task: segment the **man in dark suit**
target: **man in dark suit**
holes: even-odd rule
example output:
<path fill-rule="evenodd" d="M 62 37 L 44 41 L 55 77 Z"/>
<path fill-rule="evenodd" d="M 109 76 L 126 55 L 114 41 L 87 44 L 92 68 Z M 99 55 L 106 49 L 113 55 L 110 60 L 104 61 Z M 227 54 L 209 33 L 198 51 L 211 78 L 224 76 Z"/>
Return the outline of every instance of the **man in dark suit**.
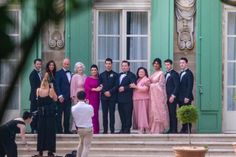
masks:
<path fill-rule="evenodd" d="M 122 127 L 120 133 L 130 133 L 130 129 L 132 124 L 132 118 L 133 102 L 133 98 L 132 100 L 133 94 L 133 90 L 129 85 L 136 82 L 136 77 L 134 73 L 130 72 L 130 63 L 127 61 L 122 61 L 122 73 L 120 73 L 118 79 L 119 83 L 118 92 L 118 108 L 122 125 Z"/>
<path fill-rule="evenodd" d="M 41 59 L 35 59 L 34 62 L 34 68 L 32 72 L 30 74 L 29 79 L 30 85 L 31 87 L 29 101 L 30 99 L 30 111 L 31 113 L 37 111 L 37 102 L 36 91 L 38 87 L 39 89 L 41 82 L 42 77 L 41 73 L 42 61 Z M 32 121 L 31 124 L 31 133 L 37 133 L 37 116 L 34 116 Z"/>
<path fill-rule="evenodd" d="M 66 59 L 63 60 L 63 65 L 62 69 L 56 72 L 56 91 L 58 96 L 57 113 L 57 132 L 59 133 L 63 133 L 63 129 L 64 128 L 64 133 L 68 134 L 70 133 L 69 126 L 70 117 L 71 109 L 70 89 L 71 73 L 69 70 L 70 64 L 70 60 L 66 58 Z M 63 122 L 63 127 L 62 129 L 62 113 L 64 117 L 63 116 L 64 124 Z"/>
<path fill-rule="evenodd" d="M 172 64 L 173 64 L 172 60 L 168 59 L 163 62 L 165 62 L 165 66 L 167 71 L 165 75 L 166 80 L 166 84 L 167 102 L 168 108 L 169 110 L 170 126 L 168 133 L 177 133 L 177 126 L 176 109 L 178 101 L 179 84 L 180 84 L 179 75 L 173 68 Z"/>
<path fill-rule="evenodd" d="M 108 133 L 108 112 L 109 110 L 110 125 L 110 129 L 111 133 L 114 133 L 115 115 L 115 110 L 117 95 L 118 83 L 117 78 L 118 80 L 118 74 L 112 70 L 112 63 L 113 63 L 112 59 L 108 58 L 105 61 L 105 70 L 104 72 L 100 74 L 99 79 L 100 85 L 102 85 L 101 98 L 102 107 L 103 117 L 103 126 L 104 130 L 103 133 L 106 134 Z"/>
<path fill-rule="evenodd" d="M 181 107 L 185 105 L 191 105 L 191 103 L 193 100 L 193 92 L 192 94 L 194 79 L 193 74 L 190 69 L 189 71 L 188 65 L 188 61 L 187 58 L 182 57 L 180 60 L 180 66 L 181 70 L 180 75 L 180 79 L 179 96 L 179 107 Z M 188 124 L 183 124 L 180 133 L 188 133 Z M 191 124 L 189 124 L 190 133 L 191 131 Z"/>

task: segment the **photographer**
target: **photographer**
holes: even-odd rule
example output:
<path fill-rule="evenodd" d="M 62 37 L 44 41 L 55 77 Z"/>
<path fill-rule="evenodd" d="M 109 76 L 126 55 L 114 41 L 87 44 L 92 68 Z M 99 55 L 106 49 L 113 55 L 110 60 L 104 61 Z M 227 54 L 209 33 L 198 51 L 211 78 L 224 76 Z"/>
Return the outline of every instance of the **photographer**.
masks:
<path fill-rule="evenodd" d="M 77 156 L 78 157 L 87 157 L 90 148 L 93 135 L 93 129 L 92 118 L 94 114 L 94 110 L 93 107 L 85 102 L 86 94 L 84 91 L 81 91 L 77 93 L 77 97 L 79 101 L 77 104 L 72 107 L 72 115 L 76 125 L 77 131 L 80 137 L 80 143 L 78 147 Z"/>
<path fill-rule="evenodd" d="M 26 111 L 25 113 L 24 111 L 22 118 L 17 118 L 8 122 L 0 127 L 0 157 L 5 157 L 3 156 L 7 155 L 7 157 L 17 157 L 17 146 L 15 142 L 15 138 L 17 133 L 19 133 L 23 143 L 27 149 L 28 151 L 29 149 L 29 148 L 26 141 L 25 134 L 26 127 L 25 126 L 26 124 L 30 124 L 32 121 L 32 114 Z"/>

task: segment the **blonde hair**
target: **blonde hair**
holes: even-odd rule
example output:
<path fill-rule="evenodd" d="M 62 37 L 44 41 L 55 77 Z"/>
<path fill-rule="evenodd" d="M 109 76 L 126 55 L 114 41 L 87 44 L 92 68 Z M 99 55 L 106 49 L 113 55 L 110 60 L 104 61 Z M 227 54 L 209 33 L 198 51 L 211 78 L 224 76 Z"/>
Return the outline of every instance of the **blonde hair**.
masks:
<path fill-rule="evenodd" d="M 40 88 L 48 88 L 49 86 L 49 74 L 46 72 L 41 82 Z"/>
<path fill-rule="evenodd" d="M 74 68 L 74 72 L 77 73 L 77 69 L 80 64 L 82 67 L 83 73 L 85 70 L 85 65 L 81 62 L 76 62 Z"/>

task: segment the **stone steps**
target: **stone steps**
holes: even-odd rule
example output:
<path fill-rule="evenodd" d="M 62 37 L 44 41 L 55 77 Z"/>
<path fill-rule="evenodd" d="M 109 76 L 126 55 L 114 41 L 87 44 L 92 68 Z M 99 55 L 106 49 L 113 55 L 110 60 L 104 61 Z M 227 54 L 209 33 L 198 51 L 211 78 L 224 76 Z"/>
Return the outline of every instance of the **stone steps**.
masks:
<path fill-rule="evenodd" d="M 132 134 L 128 135 L 122 134 L 108 134 L 106 135 L 100 134 L 94 136 L 90 152 L 89 157 L 173 157 L 174 153 L 172 147 L 175 146 L 184 146 L 188 145 L 188 135 L 184 134 L 162 134 L 158 135 L 138 134 Z M 192 144 L 196 146 L 208 146 L 208 152 L 206 157 L 235 157 L 232 143 L 236 141 L 236 134 L 191 134 Z M 79 135 L 57 135 L 57 141 L 56 154 L 63 156 L 68 153 L 77 148 L 79 140 Z M 37 154 L 36 149 L 37 136 L 30 134 L 26 136 L 29 146 L 32 150 L 27 151 L 24 146 L 21 142 L 19 136 L 17 136 L 18 153 L 20 157 L 29 157 L 35 154 Z"/>
<path fill-rule="evenodd" d="M 137 134 L 109 134 L 105 135 L 101 134 L 95 134 L 94 137 L 93 141 L 99 141 L 103 140 L 110 141 L 157 141 L 157 139 L 160 141 L 188 141 L 188 135 L 184 134 Z M 200 142 L 204 141 L 208 141 L 221 142 L 219 141 L 226 142 L 236 142 L 236 134 L 192 134 L 191 137 L 192 141 L 200 141 Z M 67 135 L 59 134 L 57 136 L 57 141 L 66 141 L 73 140 L 71 141 L 79 140 L 79 136 L 77 135 L 71 134 Z M 33 141 L 37 140 L 37 136 L 34 134 L 29 134 L 28 133 L 27 138 L 29 141 L 35 140 Z M 19 136 L 17 136 L 17 140 L 19 140 Z"/>
<path fill-rule="evenodd" d="M 140 147 L 145 148 L 171 148 L 174 146 L 184 146 L 188 145 L 188 142 L 186 141 L 93 141 L 92 143 L 92 147 L 95 148 L 113 148 L 117 147 L 122 148 L 136 148 Z M 209 148 L 212 148 L 217 149 L 215 148 L 224 149 L 231 149 L 232 147 L 232 142 L 192 142 L 192 145 L 197 146 L 205 146 Z M 64 148 L 72 148 L 76 149 L 78 145 L 78 141 L 59 141 L 56 143 L 56 147 L 59 148 L 63 147 Z M 29 141 L 28 143 L 29 147 L 35 149 L 37 144 L 37 142 L 35 141 Z M 22 142 L 17 142 L 18 146 L 18 148 L 24 148 L 24 144 L 20 143 Z"/>

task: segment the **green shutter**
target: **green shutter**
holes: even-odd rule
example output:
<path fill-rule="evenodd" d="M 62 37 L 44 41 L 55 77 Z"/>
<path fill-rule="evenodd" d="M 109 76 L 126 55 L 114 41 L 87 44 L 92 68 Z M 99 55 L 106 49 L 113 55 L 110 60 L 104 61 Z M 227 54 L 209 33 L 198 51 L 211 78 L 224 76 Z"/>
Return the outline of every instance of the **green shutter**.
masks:
<path fill-rule="evenodd" d="M 173 44 L 174 37 L 173 33 L 174 29 L 174 0 L 152 0 L 151 9 L 151 64 L 153 59 L 158 57 L 162 59 L 162 61 L 168 58 L 173 59 L 173 50 L 174 42 Z"/>
<path fill-rule="evenodd" d="M 198 124 L 198 132 L 205 133 L 217 133 L 221 132 L 222 112 L 222 49 L 221 45 L 222 40 L 221 33 L 222 27 L 221 18 L 222 20 L 221 4 L 219 0 L 197 0 L 197 39 L 196 43 L 197 47 L 197 51 L 196 55 L 197 59 L 197 76 L 196 80 L 197 82 L 196 86 L 197 90 L 197 95 L 196 104 L 199 110 L 200 114 Z"/>
<path fill-rule="evenodd" d="M 68 10 L 67 9 L 66 24 L 66 56 L 70 58 L 71 62 L 71 66 L 72 68 L 75 63 L 79 61 L 85 64 L 86 67 L 89 67 L 91 65 L 92 45 L 92 0 L 78 0 L 78 2 L 82 3 L 83 7 L 83 9 L 79 9 L 71 14 L 70 15 Z"/>
<path fill-rule="evenodd" d="M 33 60 L 38 57 L 41 57 L 41 45 L 40 38 L 35 44 L 35 45 L 32 49 L 30 56 L 28 58 L 27 62 L 21 75 L 20 82 L 20 93 L 21 113 L 26 110 L 29 110 L 30 108 L 30 103 L 29 99 L 30 89 L 29 77 L 30 73 L 33 69 Z M 27 1 L 27 3 L 25 3 L 24 7 L 21 8 L 21 40 L 24 40 L 25 37 L 29 35 L 30 31 L 32 31 L 32 27 L 37 21 L 37 17 L 35 9 L 35 1 Z"/>

